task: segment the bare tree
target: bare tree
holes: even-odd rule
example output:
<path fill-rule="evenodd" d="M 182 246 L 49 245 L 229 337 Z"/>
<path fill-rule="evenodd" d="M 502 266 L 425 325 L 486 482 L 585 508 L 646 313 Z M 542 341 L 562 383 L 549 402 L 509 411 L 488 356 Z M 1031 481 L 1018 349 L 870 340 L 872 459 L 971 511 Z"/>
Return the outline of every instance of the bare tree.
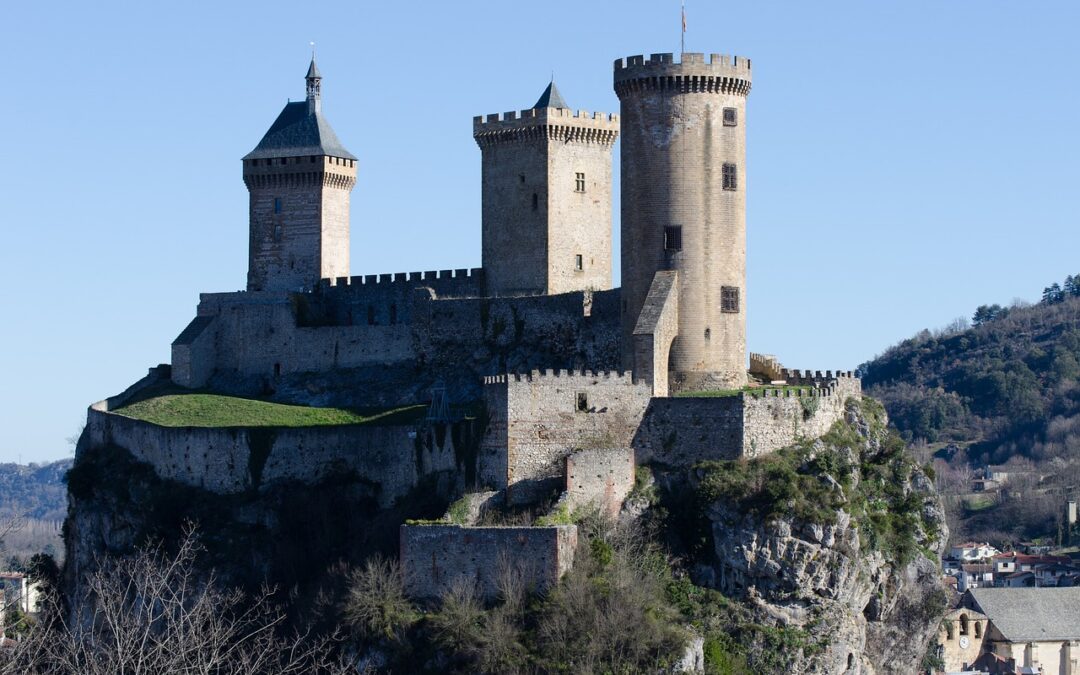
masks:
<path fill-rule="evenodd" d="M 334 675 L 356 672 L 335 656 L 331 639 L 295 633 L 283 638 L 284 610 L 274 602 L 274 591 L 266 587 L 252 599 L 238 590 L 221 590 L 212 574 L 207 578 L 198 574 L 194 565 L 199 549 L 191 530 L 181 540 L 177 553 L 169 555 L 156 548 L 143 548 L 130 557 L 105 559 L 84 579 L 77 597 L 72 598 L 66 612 L 55 597 L 48 600 L 41 622 L 0 658 L 0 673 L 39 674 L 79 673 L 87 675 L 198 674 L 205 675 L 281 673 L 285 674 L 316 673 Z"/>

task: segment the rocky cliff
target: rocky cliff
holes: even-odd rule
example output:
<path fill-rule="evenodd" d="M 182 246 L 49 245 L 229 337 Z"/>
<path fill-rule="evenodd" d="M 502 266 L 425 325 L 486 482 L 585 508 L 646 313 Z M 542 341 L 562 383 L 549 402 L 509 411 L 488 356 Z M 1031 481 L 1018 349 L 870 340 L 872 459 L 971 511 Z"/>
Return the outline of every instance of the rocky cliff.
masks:
<path fill-rule="evenodd" d="M 708 536 L 693 571 L 694 580 L 740 602 L 728 609 L 730 645 L 745 658 L 754 672 L 895 674 L 916 672 L 946 604 L 937 566 L 948 535 L 942 506 L 924 470 L 913 463 L 898 438 L 888 428 L 883 409 L 871 399 L 849 400 L 844 421 L 822 438 L 755 461 L 707 463 L 696 467 L 690 479 Z"/>

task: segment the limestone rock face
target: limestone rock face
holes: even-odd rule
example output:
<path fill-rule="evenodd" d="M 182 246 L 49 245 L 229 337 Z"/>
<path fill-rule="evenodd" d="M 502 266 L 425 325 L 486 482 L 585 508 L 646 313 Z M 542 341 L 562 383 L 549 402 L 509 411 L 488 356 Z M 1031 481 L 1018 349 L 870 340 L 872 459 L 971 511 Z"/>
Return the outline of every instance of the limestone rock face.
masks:
<path fill-rule="evenodd" d="M 893 555 L 871 547 L 867 531 L 845 507 L 837 511 L 834 523 L 825 525 L 782 516 L 764 519 L 741 511 L 737 505 L 716 502 L 707 511 L 714 542 L 714 561 L 698 568 L 699 580 L 745 602 L 757 622 L 775 627 L 804 629 L 814 649 L 802 649 L 785 672 L 876 675 L 916 673 L 928 642 L 938 624 L 944 603 L 937 560 L 945 546 L 947 531 L 942 505 L 929 480 L 917 467 L 902 487 L 907 504 L 921 504 L 919 531 L 913 533 L 915 553 L 898 563 Z M 880 449 L 880 441 L 863 418 L 857 415 L 847 420 L 862 438 L 861 459 L 865 461 Z M 857 460 L 847 490 L 853 492 L 861 474 Z M 824 484 L 841 489 L 831 475 L 820 476 Z"/>

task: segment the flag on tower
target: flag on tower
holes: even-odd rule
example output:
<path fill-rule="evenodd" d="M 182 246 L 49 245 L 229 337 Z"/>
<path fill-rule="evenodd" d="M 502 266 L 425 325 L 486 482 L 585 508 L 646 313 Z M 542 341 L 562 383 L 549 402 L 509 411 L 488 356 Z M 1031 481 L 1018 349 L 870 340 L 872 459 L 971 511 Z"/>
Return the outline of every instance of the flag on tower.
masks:
<path fill-rule="evenodd" d="M 686 21 L 685 2 L 683 2 L 681 7 L 682 11 L 682 32 L 685 33 L 686 31 Z"/>

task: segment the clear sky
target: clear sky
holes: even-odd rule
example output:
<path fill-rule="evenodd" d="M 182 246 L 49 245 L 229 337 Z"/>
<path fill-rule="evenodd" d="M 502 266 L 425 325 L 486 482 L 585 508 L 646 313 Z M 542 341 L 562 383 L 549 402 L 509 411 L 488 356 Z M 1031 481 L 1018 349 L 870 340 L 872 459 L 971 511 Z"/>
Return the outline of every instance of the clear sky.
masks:
<path fill-rule="evenodd" d="M 239 159 L 256 144 L 288 98 L 301 99 L 311 40 L 317 43 L 325 112 L 345 146 L 361 160 L 352 203 L 352 271 L 359 274 L 480 266 L 480 156 L 471 136 L 472 116 L 530 107 L 552 76 L 574 108 L 617 112 L 611 81 L 614 58 L 679 50 L 679 0 L 503 2 L 462 0 L 431 2 L 106 2 L 8 2 L 0 28 L 0 61 L 3 65 L 0 280 L 3 290 L 0 338 L 0 461 L 42 461 L 66 456 L 89 403 L 118 392 L 169 356 L 169 344 L 194 314 L 199 292 L 241 289 L 246 274 L 247 200 Z M 731 2 L 687 0 L 687 51 L 735 53 L 753 59 L 754 82 L 748 113 L 749 348 L 775 354 L 790 368 L 851 368 L 921 328 L 941 326 L 985 303 L 1037 298 L 1044 286 L 1080 271 L 1080 231 L 1076 201 L 1080 148 L 1076 2 L 962 1 Z"/>

